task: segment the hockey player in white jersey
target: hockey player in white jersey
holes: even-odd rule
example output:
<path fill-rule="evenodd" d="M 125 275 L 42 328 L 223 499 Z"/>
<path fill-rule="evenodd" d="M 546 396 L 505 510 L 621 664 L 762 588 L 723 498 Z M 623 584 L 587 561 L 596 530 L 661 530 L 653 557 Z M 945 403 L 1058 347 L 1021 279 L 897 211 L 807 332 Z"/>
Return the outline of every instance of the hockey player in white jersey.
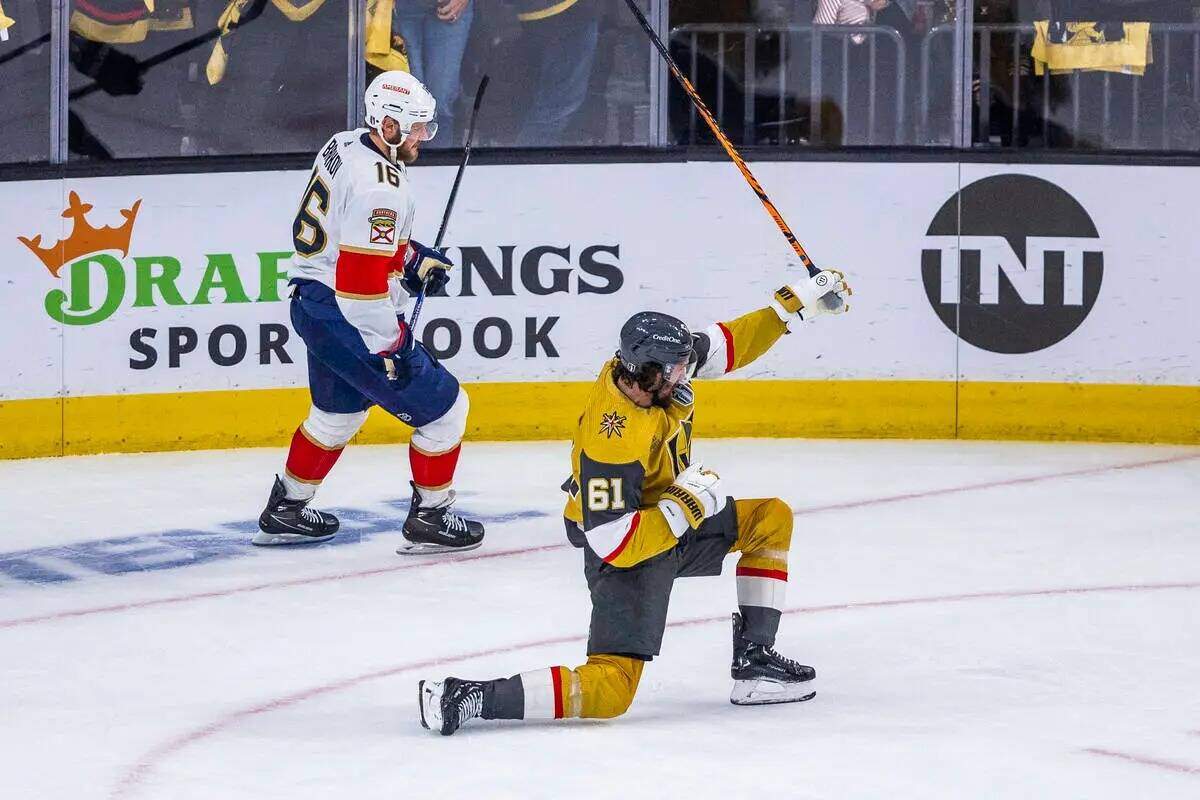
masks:
<path fill-rule="evenodd" d="M 410 239 L 415 208 L 405 169 L 417 158 L 419 145 L 436 134 L 435 100 L 428 90 L 407 72 L 388 71 L 374 79 L 365 94 L 367 127 L 335 134 L 318 153 L 292 229 L 296 254 L 292 271 L 291 320 L 307 347 L 311 410 L 293 436 L 283 475 L 277 476 L 253 543 L 271 545 L 319 542 L 334 537 L 340 523 L 332 514 L 309 508 L 309 502 L 374 404 L 414 428 L 409 450 L 413 494 L 398 553 L 423 553 L 478 548 L 484 535 L 483 525 L 454 514 L 452 485 L 468 411 L 468 398 L 456 379 L 412 335 L 404 320 L 411 296 L 424 283 L 429 294 L 445 286 L 452 263 L 445 256 Z"/>

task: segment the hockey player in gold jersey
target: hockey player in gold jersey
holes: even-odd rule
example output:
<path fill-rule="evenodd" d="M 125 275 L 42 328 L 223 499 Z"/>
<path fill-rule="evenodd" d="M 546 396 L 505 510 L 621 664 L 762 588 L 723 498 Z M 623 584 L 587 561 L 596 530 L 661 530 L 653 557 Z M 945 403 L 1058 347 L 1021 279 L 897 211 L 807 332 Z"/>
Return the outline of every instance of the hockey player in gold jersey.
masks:
<path fill-rule="evenodd" d="M 621 329 L 618 352 L 601 370 L 578 421 L 572 447 L 572 475 L 562 487 L 567 494 L 565 517 L 568 539 L 583 550 L 584 570 L 593 603 L 586 663 L 574 668 L 555 666 L 486 682 L 452 678 L 419 682 L 421 724 L 448 736 L 470 718 L 498 719 L 611 718 L 623 714 L 632 703 L 645 663 L 660 652 L 671 588 L 676 578 L 720 574 L 727 553 L 741 552 L 736 571 L 738 612 L 733 615 L 732 703 L 746 705 L 803 701 L 814 697 L 815 670 L 775 653 L 773 646 L 784 603 L 793 520 L 791 509 L 780 498 L 737 500 L 724 496 L 718 474 L 691 460 L 692 426 L 696 402 L 690 379 L 718 377 L 750 364 L 769 350 L 794 323 L 826 313 L 844 313 L 849 290 L 840 272 L 828 270 L 777 291 L 769 306 L 693 334 L 680 319 L 654 312 L 636 313 Z"/>

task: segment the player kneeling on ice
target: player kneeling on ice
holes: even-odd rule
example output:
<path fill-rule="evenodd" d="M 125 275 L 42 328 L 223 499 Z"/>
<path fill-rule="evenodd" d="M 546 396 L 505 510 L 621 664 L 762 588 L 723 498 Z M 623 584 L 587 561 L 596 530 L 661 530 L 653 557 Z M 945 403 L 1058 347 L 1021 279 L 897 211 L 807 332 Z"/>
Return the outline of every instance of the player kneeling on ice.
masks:
<path fill-rule="evenodd" d="M 449 736 L 468 719 L 609 718 L 623 714 L 632 703 L 645 663 L 660 652 L 672 585 L 678 577 L 720 575 L 724 556 L 733 550 L 742 553 L 736 569 L 738 612 L 733 614 L 732 702 L 741 705 L 793 702 L 813 698 L 815 670 L 775 653 L 773 646 L 784 603 L 793 519 L 789 506 L 779 499 L 734 500 L 723 495 L 718 474 L 690 462 L 694 405 L 690 377 L 716 377 L 747 365 L 768 351 L 794 321 L 845 311 L 849 291 L 840 272 L 825 270 L 797 285 L 780 289 L 770 306 L 693 335 L 681 320 L 649 311 L 632 316 L 621 329 L 617 356 L 604 366 L 592 389 L 574 435 L 571 478 L 562 487 L 568 494 L 565 513 L 568 539 L 584 551 L 584 572 L 593 602 L 586 664 L 573 668 L 557 666 L 485 682 L 452 678 L 419 682 L 421 724 Z"/>
<path fill-rule="evenodd" d="M 405 167 L 417 159 L 419 146 L 436 133 L 435 100 L 428 90 L 407 72 L 390 71 L 379 75 L 365 91 L 366 128 L 335 134 L 319 152 L 292 229 L 296 253 L 292 275 L 291 320 L 307 347 L 312 410 L 293 436 L 283 476 L 276 479 L 254 544 L 273 545 L 319 542 L 333 537 L 340 524 L 334 515 L 307 507 L 317 488 L 366 419 L 368 409 L 376 404 L 414 429 L 409 449 L 413 494 L 399 553 L 416 553 L 471 549 L 479 546 L 485 533 L 480 523 L 463 519 L 450 509 L 455 496 L 451 486 L 466 425 L 468 399 L 456 380 L 413 336 L 404 319 L 410 298 L 424 284 L 431 295 L 446 285 L 451 262 L 440 253 L 409 239 L 415 211 Z"/>

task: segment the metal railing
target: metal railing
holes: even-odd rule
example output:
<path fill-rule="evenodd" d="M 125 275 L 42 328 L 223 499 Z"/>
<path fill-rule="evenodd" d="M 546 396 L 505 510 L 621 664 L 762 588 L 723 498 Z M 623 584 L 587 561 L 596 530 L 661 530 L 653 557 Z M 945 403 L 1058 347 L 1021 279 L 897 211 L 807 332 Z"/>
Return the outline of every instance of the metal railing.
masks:
<path fill-rule="evenodd" d="M 671 43 L 686 45 L 687 53 L 681 68 L 706 97 L 712 98 L 711 110 L 724 129 L 731 121 L 740 123 L 742 145 L 760 144 L 773 138 L 778 145 L 792 144 L 784 128 L 807 124 L 807 143 L 821 142 L 823 117 L 827 102 L 834 101 L 846 122 L 863 117 L 860 131 L 845 127 L 857 144 L 875 145 L 907 143 L 907 109 L 905 101 L 908 68 L 905 41 L 894 28 L 875 25 L 818 25 L 688 24 L 671 29 Z M 835 68 L 840 74 L 837 97 L 829 96 L 826 51 L 829 39 L 841 50 Z M 894 56 L 892 81 L 880 73 L 877 39 L 882 38 L 892 46 Z M 699 79 L 702 56 L 712 61 L 716 69 L 716 89 L 710 93 Z M 694 108 L 689 111 L 685 144 L 696 144 L 704 129 Z M 761 77 L 758 70 L 765 60 L 759 51 L 762 45 L 776 48 L 769 68 L 775 72 Z M 865 74 L 856 72 L 852 84 L 851 55 L 865 52 Z M 764 99 L 775 99 L 773 119 L 763 119 L 756 106 Z M 728 53 L 740 43 L 740 78 L 728 62 Z M 741 95 L 740 120 L 728 99 L 737 90 Z M 852 96 L 855 103 L 865 102 L 865 115 L 850 115 Z M 703 38 L 715 38 L 715 49 L 701 50 Z M 793 115 L 797 106 L 807 105 L 807 120 Z M 889 83 L 890 93 L 878 91 L 881 83 Z M 766 135 L 765 130 L 777 127 L 774 137 Z M 865 99 L 856 95 L 865 91 Z"/>
<path fill-rule="evenodd" d="M 909 60 L 904 40 L 894 28 L 874 25 L 845 26 L 722 24 L 692 24 L 674 27 L 670 34 L 685 72 L 708 100 L 719 122 L 741 145 L 774 144 L 952 145 L 955 106 L 952 96 L 955 24 L 949 23 L 933 27 L 921 41 L 918 68 L 913 78 L 918 96 L 916 114 L 909 115 L 905 101 Z M 1058 149 L 1151 149 L 1200 151 L 1200 23 L 1151 23 L 1152 58 L 1143 76 L 1100 71 L 1034 76 L 1030 54 L 1036 31 L 1031 23 L 978 23 L 973 26 L 974 85 L 965 88 L 972 124 L 968 147 L 1038 147 Z M 686 120 L 673 119 L 674 141 L 692 145 L 710 140 L 696 112 L 689 106 Z M 845 129 L 831 137 L 822 131 L 831 114 L 841 114 Z M 879 57 L 879 38 L 886 40 L 890 63 Z"/>
<path fill-rule="evenodd" d="M 1100 71 L 1036 76 L 1028 69 L 1035 28 L 1029 23 L 973 24 L 973 45 L 956 49 L 954 23 L 933 27 L 918 44 L 885 25 L 825 26 L 805 24 L 687 24 L 670 30 L 670 41 L 686 74 L 695 82 L 734 141 L 744 145 L 915 145 L 1071 149 L 1157 149 L 1200 153 L 1200 23 L 1151 24 L 1153 59 L 1142 77 Z M 693 108 L 676 103 L 678 91 L 651 50 L 649 119 L 634 123 L 657 145 L 709 143 L 708 133 Z M 48 161 L 67 162 L 70 67 L 67 48 L 70 0 L 49 0 L 50 80 Z M 351 124 L 359 119 L 364 76 L 362 26 L 367 0 L 350 0 L 346 120 Z M 667 0 L 647 0 L 657 27 L 666 24 Z M 963 91 L 955 101 L 955 75 Z M 968 85 L 972 67 L 977 81 Z"/>
<path fill-rule="evenodd" d="M 1143 76 L 1106 72 L 1082 72 L 1078 70 L 1062 75 L 1033 76 L 1029 56 L 1036 32 L 1031 23 L 981 24 L 974 25 L 976 77 L 972 146 L 1004 145 L 1019 148 L 1039 128 L 1042 147 L 1074 147 L 1136 149 L 1200 149 L 1194 146 L 1179 148 L 1174 140 L 1187 124 L 1195 125 L 1194 135 L 1200 138 L 1200 118 L 1191 123 L 1176 122 L 1172 115 L 1182 111 L 1200 117 L 1200 23 L 1152 23 L 1151 30 L 1152 59 Z M 933 61 L 938 45 L 947 53 L 952 45 L 954 24 L 942 24 L 931 29 L 922 41 L 920 61 L 918 139 L 922 144 L 950 144 L 950 130 L 941 131 L 931 116 L 938 93 L 930 88 L 935 76 Z M 1012 49 L 1008 75 L 993 75 L 992 64 L 998 47 Z M 993 125 L 993 100 L 999 90 L 1011 118 L 997 130 Z M 1191 101 L 1190 109 L 1183 108 L 1184 97 Z M 1098 137 L 1093 143 L 1086 140 L 1093 132 Z"/>

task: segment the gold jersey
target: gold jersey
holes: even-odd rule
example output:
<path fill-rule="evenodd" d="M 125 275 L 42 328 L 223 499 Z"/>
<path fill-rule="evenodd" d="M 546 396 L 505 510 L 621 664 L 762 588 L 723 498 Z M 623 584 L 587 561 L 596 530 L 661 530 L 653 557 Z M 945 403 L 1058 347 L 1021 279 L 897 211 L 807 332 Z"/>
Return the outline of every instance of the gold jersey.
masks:
<path fill-rule="evenodd" d="M 564 516 L 581 531 L 583 540 L 601 559 L 617 567 L 630 567 L 673 548 L 677 541 L 657 504 L 663 492 L 690 463 L 694 414 L 699 393 L 680 392 L 669 407 L 641 408 L 630 400 L 614 382 L 615 360 L 605 363 L 592 387 L 573 436 L 572 476 L 563 487 L 568 494 Z M 749 364 L 768 350 L 788 330 L 777 312 L 769 306 L 725 323 L 716 323 L 693 337 L 699 359 L 695 377 L 717 377 Z M 578 545 L 580 537 L 571 536 Z"/>

